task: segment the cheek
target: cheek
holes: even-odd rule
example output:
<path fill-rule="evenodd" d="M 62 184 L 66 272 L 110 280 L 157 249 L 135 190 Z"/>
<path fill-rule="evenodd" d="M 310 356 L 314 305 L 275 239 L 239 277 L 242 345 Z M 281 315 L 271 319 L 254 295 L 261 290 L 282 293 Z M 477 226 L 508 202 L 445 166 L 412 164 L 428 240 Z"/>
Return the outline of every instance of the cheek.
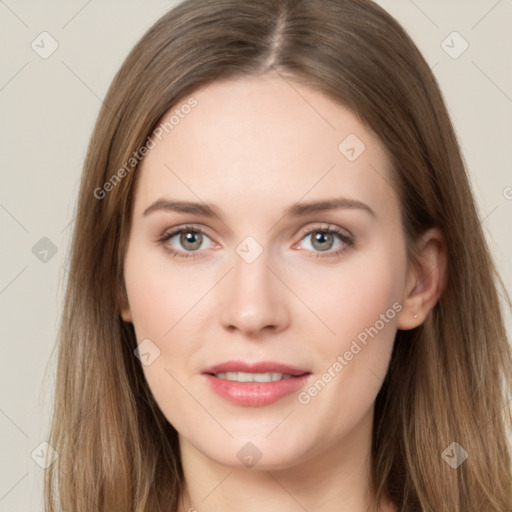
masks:
<path fill-rule="evenodd" d="M 214 283 L 212 272 L 205 271 L 200 277 L 197 269 L 192 266 L 180 268 L 159 251 L 147 251 L 140 242 L 138 246 L 134 243 L 133 248 L 129 248 L 125 262 L 125 281 L 132 320 L 137 341 L 151 353 L 151 363 L 142 366 L 148 384 L 161 409 L 167 411 L 190 409 L 190 399 L 180 385 L 196 370 L 193 366 L 195 353 L 200 349 L 202 321 L 197 321 L 207 299 L 208 293 Z"/>
<path fill-rule="evenodd" d="M 357 335 L 360 330 L 373 324 L 392 307 L 395 302 L 402 300 L 405 274 L 403 270 L 405 261 L 400 254 L 394 251 L 387 254 L 382 251 L 373 251 L 364 255 L 355 257 L 339 267 L 339 271 L 333 271 L 328 278 L 317 276 L 317 288 L 310 286 L 308 296 L 310 301 L 315 304 L 315 309 L 330 328 L 335 336 L 342 334 Z M 321 281 L 323 286 L 318 286 Z"/>
<path fill-rule="evenodd" d="M 135 245 L 128 251 L 125 263 L 125 281 L 132 320 L 138 344 L 143 347 L 142 354 L 149 354 L 148 360 L 141 356 L 142 370 L 152 394 L 160 408 L 172 424 L 180 421 L 172 411 L 182 411 L 181 415 L 187 417 L 186 411 L 199 415 L 200 411 L 195 411 L 189 397 L 180 383 L 184 382 L 184 377 L 189 371 L 187 367 L 191 352 L 196 349 L 190 341 L 196 338 L 190 330 L 196 325 L 187 321 L 199 299 L 207 291 L 206 284 L 198 285 L 197 279 L 190 278 L 182 272 L 169 270 L 171 263 L 161 256 L 155 257 L 156 251 L 139 250 Z"/>
<path fill-rule="evenodd" d="M 298 401 L 304 408 L 302 412 L 309 418 L 326 416 L 330 419 L 320 427 L 323 438 L 327 439 L 348 433 L 370 410 L 381 387 L 387 371 L 396 332 L 396 316 L 401 309 L 400 280 L 399 266 L 391 258 L 387 262 L 380 258 L 380 263 L 373 260 L 373 266 L 355 264 L 337 279 L 332 281 L 322 294 L 318 293 L 310 299 L 315 301 L 315 307 L 325 315 L 321 318 L 332 332 L 318 338 L 314 353 L 319 371 L 311 385 L 299 394 Z"/>
<path fill-rule="evenodd" d="M 402 307 L 401 303 L 405 276 L 404 269 L 406 261 L 404 249 L 398 239 L 396 243 L 382 244 L 379 250 L 373 250 L 352 259 L 340 267 L 339 273 L 328 281 L 323 278 L 324 285 L 308 295 L 310 303 L 328 329 L 324 329 L 325 335 L 319 338 L 320 342 L 317 346 L 317 354 L 324 368 L 329 368 L 341 358 L 343 378 L 337 380 L 346 383 L 348 379 L 361 383 L 366 379 L 377 381 L 384 378 L 391 353 L 396 332 L 396 318 Z M 336 374 L 341 374 L 341 367 L 337 365 Z"/>
<path fill-rule="evenodd" d="M 169 260 L 159 251 L 138 250 L 135 246 L 132 251 L 128 252 L 125 263 L 125 279 L 129 305 L 138 342 L 145 338 L 153 338 L 156 343 L 165 345 L 166 341 L 172 338 L 175 330 L 179 330 L 187 325 L 186 317 L 200 301 L 208 291 L 209 284 L 207 280 L 198 278 L 197 273 L 178 268 L 174 265 L 169 255 Z"/>

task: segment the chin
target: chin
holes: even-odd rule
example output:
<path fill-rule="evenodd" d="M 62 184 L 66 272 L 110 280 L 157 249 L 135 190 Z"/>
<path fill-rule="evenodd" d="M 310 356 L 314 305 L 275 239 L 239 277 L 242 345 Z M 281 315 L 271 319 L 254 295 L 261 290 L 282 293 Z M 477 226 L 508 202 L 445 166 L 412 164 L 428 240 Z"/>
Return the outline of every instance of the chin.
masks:
<path fill-rule="evenodd" d="M 282 442 L 286 435 L 278 436 L 274 439 L 266 438 L 264 434 L 256 436 L 236 436 L 232 439 L 224 439 L 222 443 L 212 439 L 208 445 L 201 443 L 194 445 L 194 449 L 218 464 L 234 469 L 260 470 L 264 471 L 273 470 L 284 470 L 289 469 L 307 460 L 314 450 L 307 448 L 307 444 L 303 438 L 295 442 Z"/>

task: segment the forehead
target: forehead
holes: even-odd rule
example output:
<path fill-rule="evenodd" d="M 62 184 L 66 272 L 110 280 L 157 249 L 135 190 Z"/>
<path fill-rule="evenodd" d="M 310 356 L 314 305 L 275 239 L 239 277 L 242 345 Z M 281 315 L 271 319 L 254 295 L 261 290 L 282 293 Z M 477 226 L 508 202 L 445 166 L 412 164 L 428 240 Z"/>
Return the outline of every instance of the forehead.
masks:
<path fill-rule="evenodd" d="M 156 146 L 147 154 L 137 172 L 140 172 L 135 209 L 141 211 L 152 201 L 165 196 L 190 200 L 202 200 L 222 205 L 237 204 L 260 209 L 262 204 L 288 205 L 302 199 L 309 200 L 345 195 L 373 204 L 377 210 L 397 200 L 390 186 L 389 161 L 380 141 L 350 110 L 318 91 L 273 74 L 218 81 L 198 90 L 172 107 L 162 118 L 158 137 L 152 136 Z M 193 108 L 182 108 L 188 104 L 195 104 Z"/>

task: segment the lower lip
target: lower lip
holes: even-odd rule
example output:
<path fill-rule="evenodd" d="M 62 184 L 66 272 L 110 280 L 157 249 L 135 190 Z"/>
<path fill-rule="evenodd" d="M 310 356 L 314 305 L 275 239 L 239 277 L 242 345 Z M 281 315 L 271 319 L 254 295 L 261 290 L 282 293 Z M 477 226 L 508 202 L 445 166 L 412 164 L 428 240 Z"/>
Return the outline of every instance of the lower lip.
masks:
<path fill-rule="evenodd" d="M 209 374 L 205 374 L 208 383 L 214 392 L 233 404 L 250 407 L 257 407 L 271 404 L 290 394 L 295 392 L 302 388 L 310 374 L 306 374 L 288 379 L 277 381 L 263 383 L 255 382 L 247 382 L 243 383 L 219 378 Z"/>

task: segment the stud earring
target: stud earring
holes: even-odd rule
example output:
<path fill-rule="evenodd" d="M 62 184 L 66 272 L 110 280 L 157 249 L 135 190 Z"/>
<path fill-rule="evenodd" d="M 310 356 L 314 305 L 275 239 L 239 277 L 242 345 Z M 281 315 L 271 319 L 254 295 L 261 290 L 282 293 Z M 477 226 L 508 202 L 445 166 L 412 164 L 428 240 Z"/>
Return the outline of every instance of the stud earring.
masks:
<path fill-rule="evenodd" d="M 418 318 L 418 315 L 416 314 L 413 315 L 414 318 Z"/>

